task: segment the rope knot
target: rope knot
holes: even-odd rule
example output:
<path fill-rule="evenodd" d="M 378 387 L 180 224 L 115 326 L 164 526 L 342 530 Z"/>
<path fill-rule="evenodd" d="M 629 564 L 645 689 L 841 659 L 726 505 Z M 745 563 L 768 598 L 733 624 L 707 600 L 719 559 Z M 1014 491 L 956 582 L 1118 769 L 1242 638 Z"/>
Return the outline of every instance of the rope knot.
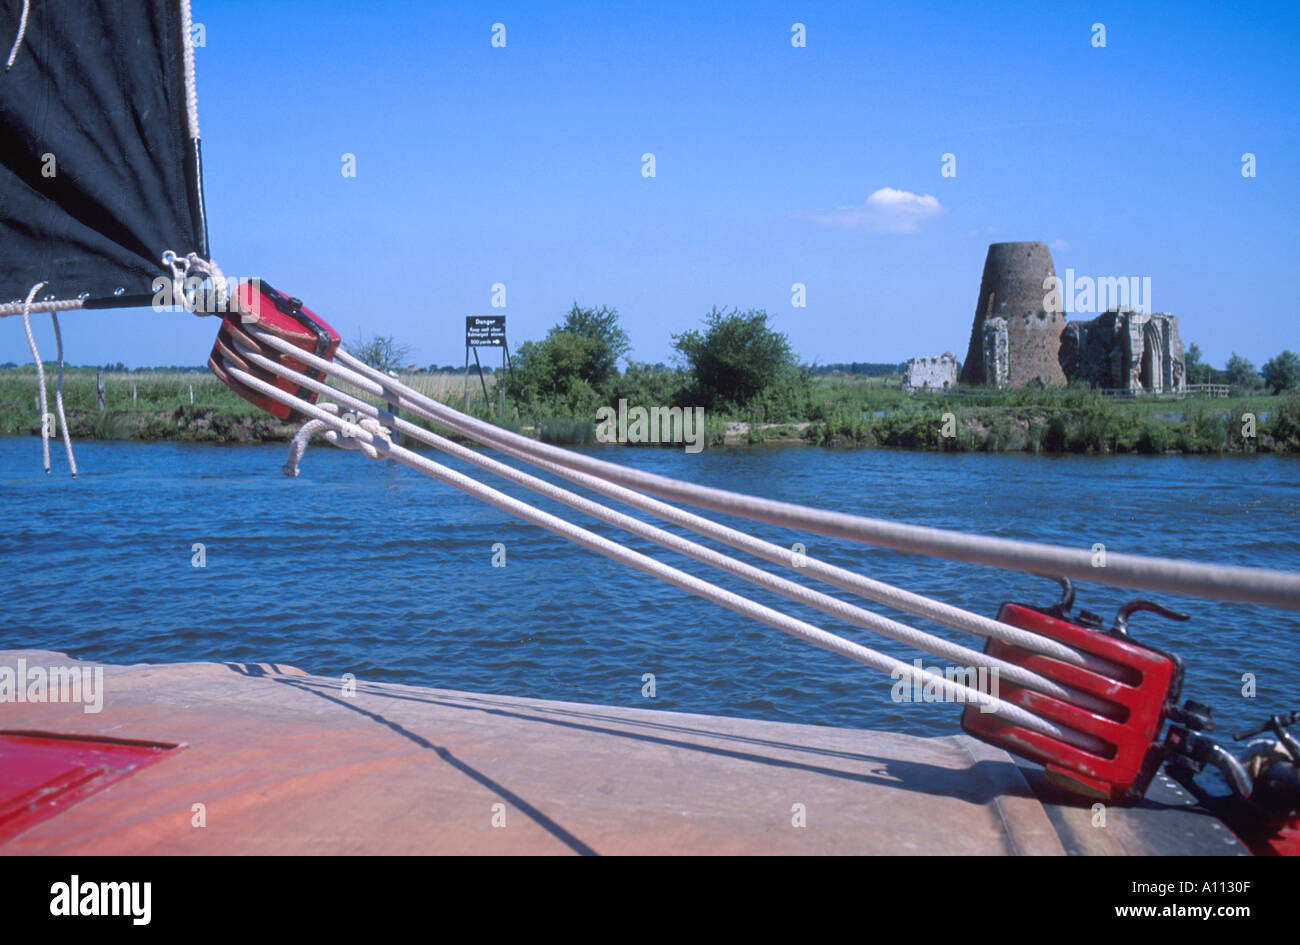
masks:
<path fill-rule="evenodd" d="M 332 445 L 359 451 L 369 458 L 376 460 L 386 457 L 393 445 L 390 428 L 371 417 L 358 417 L 350 412 L 340 414 L 338 403 L 323 401 L 317 405 L 322 410 L 339 417 L 344 429 L 339 430 L 325 420 L 314 419 L 304 423 L 292 441 L 288 458 L 282 469 L 286 476 L 294 477 L 298 475 L 299 463 L 313 436 L 319 433 Z M 368 434 L 368 438 L 356 435 L 361 433 Z"/>
<path fill-rule="evenodd" d="M 357 449 L 369 458 L 377 460 L 386 456 L 393 445 L 391 438 L 391 430 L 376 419 L 369 417 L 363 417 L 355 421 L 348 420 L 348 415 L 344 415 L 344 420 L 349 426 L 369 434 L 372 439 L 367 440 L 358 436 L 331 430 L 324 435 L 330 442 L 351 449 Z"/>
<path fill-rule="evenodd" d="M 197 317 L 212 314 L 206 305 L 200 305 L 198 296 L 202 280 L 210 280 L 217 297 L 217 311 L 227 311 L 231 300 L 228 281 L 215 261 L 205 260 L 193 251 L 183 257 L 171 250 L 165 250 L 161 257 L 162 263 L 169 268 L 172 282 L 172 299 L 174 304 L 180 304 Z M 191 286 L 187 285 L 191 275 L 199 278 L 198 284 Z"/>

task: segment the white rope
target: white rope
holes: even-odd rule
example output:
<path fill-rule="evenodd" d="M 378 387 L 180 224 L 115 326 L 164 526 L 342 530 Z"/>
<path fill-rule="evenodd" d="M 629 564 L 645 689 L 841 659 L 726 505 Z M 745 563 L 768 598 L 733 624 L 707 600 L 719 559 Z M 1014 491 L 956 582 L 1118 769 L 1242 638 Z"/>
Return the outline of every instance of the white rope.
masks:
<path fill-rule="evenodd" d="M 299 463 L 309 444 L 312 437 L 329 429 L 328 424 L 318 420 L 310 420 L 302 425 L 291 442 L 288 458 L 282 468 L 286 476 L 297 477 L 299 473 Z M 318 406 L 337 414 L 337 405 L 321 402 Z"/>
<path fill-rule="evenodd" d="M 183 257 L 169 250 L 162 254 L 162 261 L 171 271 L 173 301 L 184 306 L 196 315 L 203 316 L 213 313 L 199 310 L 195 304 L 186 304 L 189 300 L 184 287 L 184 283 L 189 274 L 193 273 L 211 281 L 220 301 L 221 310 L 228 310 L 231 299 L 229 281 L 215 261 L 202 259 L 195 253 L 190 253 Z M 85 307 L 87 295 L 74 299 L 52 299 L 38 302 L 33 300 L 12 302 L 0 304 L 0 317 L 17 316 L 33 313 L 78 310 Z"/>
<path fill-rule="evenodd" d="M 1052 639 L 830 564 L 806 554 L 796 555 L 793 550 L 761 539 L 604 480 L 552 463 L 528 458 L 510 447 L 492 444 L 507 454 L 531 463 L 541 469 L 695 532 L 894 609 L 985 638 L 990 637 L 1113 677 L 1118 669 L 1110 662 L 1067 646 Z"/>
<path fill-rule="evenodd" d="M 38 302 L 33 301 L 29 304 L 19 301 L 8 303 L 0 304 L 0 317 L 46 312 L 56 312 L 80 309 L 84 307 L 85 297 L 75 299 L 49 300 Z"/>
<path fill-rule="evenodd" d="M 45 422 L 49 414 L 49 401 L 45 392 L 45 366 L 36 347 L 36 338 L 31 332 L 31 301 L 44 286 L 45 282 L 37 282 L 27 294 L 27 301 L 23 303 L 22 320 L 22 329 L 27 335 L 27 347 L 31 348 L 31 359 L 36 365 L 36 386 L 40 407 L 40 459 L 48 477 L 49 471 L 49 429 Z M 73 478 L 77 478 L 77 459 L 73 454 L 72 434 L 68 433 L 68 417 L 64 416 L 64 336 L 59 329 L 59 314 L 51 312 L 51 317 L 55 325 L 55 342 L 59 356 L 59 379 L 55 386 L 55 408 L 59 413 L 59 432 L 68 455 L 68 467 L 72 470 Z"/>
<path fill-rule="evenodd" d="M 211 281 L 218 297 L 217 311 L 224 312 L 229 310 L 230 296 L 228 281 L 214 260 L 205 260 L 196 253 L 192 252 L 182 257 L 173 250 L 165 250 L 161 256 L 161 262 L 170 269 L 172 285 L 172 301 L 198 317 L 215 314 L 198 305 L 197 292 L 191 294 L 187 286 L 191 274 Z"/>
<path fill-rule="evenodd" d="M 1113 677 L 1119 670 L 1110 661 L 1076 650 L 1050 638 L 906 590 L 827 563 L 806 554 L 798 556 L 789 548 L 774 544 L 615 484 L 560 465 L 533 458 L 498 441 L 488 440 L 486 444 L 555 475 L 700 534 L 897 610 L 986 638 L 990 637 Z"/>
<path fill-rule="evenodd" d="M 186 286 L 186 280 L 190 266 L 188 259 L 181 257 L 172 250 L 167 250 L 162 253 L 161 258 L 162 263 L 169 268 L 171 276 L 171 299 L 172 305 L 182 305 L 188 310 L 193 312 L 194 308 Z"/>
<path fill-rule="evenodd" d="M 291 442 L 289 455 L 282 469 L 286 476 L 297 478 L 299 471 L 299 463 L 313 436 L 321 433 L 330 443 L 349 449 L 358 450 L 371 459 L 382 459 L 385 455 L 369 442 L 352 435 L 341 435 L 322 421 L 313 420 L 304 423 Z M 349 425 L 344 429 L 360 429 L 391 445 L 391 430 L 380 423 L 377 417 L 373 415 L 362 419 L 354 425 Z M 338 414 L 338 404 L 322 402 L 316 406 L 333 414 Z M 330 388 L 326 388 L 332 395 L 336 395 L 341 399 L 351 399 L 344 393 Z"/>
<path fill-rule="evenodd" d="M 193 42 L 191 0 L 181 0 L 180 7 L 184 34 L 183 39 L 183 59 L 188 131 L 191 139 L 200 139 L 197 105 L 197 96 Z"/>
<path fill-rule="evenodd" d="M 36 368 L 39 404 L 39 420 L 42 442 L 42 455 L 44 471 L 48 475 L 50 471 L 50 463 L 47 422 L 48 407 L 43 366 L 31 328 L 29 307 L 34 296 L 46 283 L 41 282 L 34 285 L 28 293 L 22 316 L 23 325 Z"/>
<path fill-rule="evenodd" d="M 339 362 L 384 385 L 390 401 L 404 396 L 410 406 L 418 403 L 434 415 L 431 419 L 449 426 L 455 421 L 471 431 L 473 439 L 491 438 L 508 443 L 529 456 L 543 458 L 634 489 L 714 511 L 790 528 L 877 545 L 904 552 L 954 559 L 1032 573 L 1069 577 L 1101 583 L 1158 590 L 1198 597 L 1242 601 L 1300 610 L 1300 573 L 1140 556 L 1107 551 L 1104 566 L 1097 566 L 1091 550 L 962 533 L 816 509 L 678 481 L 554 447 L 468 417 L 372 370 L 342 349 L 336 354 Z"/>
<path fill-rule="evenodd" d="M 221 269 L 214 260 L 204 260 L 195 253 L 189 253 L 185 258 L 191 271 L 210 279 L 218 294 L 220 312 L 228 309 L 230 301 L 230 295 L 228 282 Z M 191 306 L 191 311 L 197 315 L 205 315 L 213 313 L 202 311 L 195 311 L 196 306 Z"/>
<path fill-rule="evenodd" d="M 76 479 L 77 469 L 63 404 L 63 388 L 64 366 L 63 349 L 57 313 L 51 313 L 57 348 L 57 362 L 58 368 L 56 390 L 56 407 L 62 440 L 63 440 L 72 477 Z"/>
<path fill-rule="evenodd" d="M 1106 746 L 1096 738 L 1042 719 L 1015 705 L 925 669 L 920 669 L 767 607 L 649 557 L 536 508 L 412 452 L 293 395 L 227 362 L 224 369 L 238 382 L 323 423 L 338 434 L 365 442 L 384 456 L 403 463 L 472 496 L 614 560 L 798 638 L 923 687 L 932 687 L 953 701 L 974 702 L 1009 722 L 1094 751 L 1104 751 Z"/>
<path fill-rule="evenodd" d="M 202 181 L 200 133 L 197 102 L 197 92 L 192 11 L 190 0 L 181 0 L 180 5 L 182 31 L 183 73 L 187 128 L 192 150 L 193 169 L 196 180 Z M 207 230 L 206 209 L 203 188 L 199 185 L 194 194 L 198 219 L 198 232 L 204 235 L 205 244 Z M 218 288 L 224 302 L 229 301 L 222 276 Z M 219 281 L 214 278 L 214 286 Z M 220 269 L 216 273 L 220 278 Z"/>
<path fill-rule="evenodd" d="M 6 62 L 5 69 L 6 72 L 11 69 L 16 59 L 16 57 L 25 37 L 27 26 L 30 5 L 29 0 L 22 0 L 22 7 L 18 32 Z"/>
<path fill-rule="evenodd" d="M 1108 708 L 1106 703 L 1009 662 L 975 651 L 878 615 L 740 561 L 609 508 L 467 448 L 310 377 L 266 357 L 235 338 L 237 352 L 248 361 L 280 375 L 307 389 L 333 397 L 377 424 L 381 418 L 402 432 L 453 456 L 608 523 L 820 611 L 964 666 L 996 668 L 999 678 L 1104 713 Z M 312 436 L 328 426 L 313 419 L 305 423 L 293 440 L 284 470 L 288 476 L 297 476 L 299 462 Z M 336 414 L 339 407 L 333 402 L 321 402 L 318 407 Z"/>
<path fill-rule="evenodd" d="M 966 632 L 991 638 L 1112 676 L 1118 671 L 1110 662 L 1076 650 L 1050 638 L 894 587 L 808 557 L 806 566 L 797 566 L 793 552 L 614 484 L 523 453 L 505 445 L 505 438 L 494 435 L 476 435 L 465 421 L 472 419 L 451 411 L 454 417 L 437 416 L 392 386 L 392 380 L 381 374 L 374 379 L 334 362 L 327 361 L 252 326 L 245 326 L 258 340 L 293 355 L 309 365 L 407 409 L 473 437 L 490 446 L 605 495 L 732 546 L 786 566 L 895 609 L 914 614 Z M 276 370 L 285 370 L 276 362 Z"/>

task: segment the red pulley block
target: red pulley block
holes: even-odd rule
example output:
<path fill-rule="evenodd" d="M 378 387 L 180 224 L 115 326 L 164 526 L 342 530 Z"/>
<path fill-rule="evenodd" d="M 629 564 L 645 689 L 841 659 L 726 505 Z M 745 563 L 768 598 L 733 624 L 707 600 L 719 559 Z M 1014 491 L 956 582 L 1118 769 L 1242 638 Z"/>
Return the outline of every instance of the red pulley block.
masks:
<path fill-rule="evenodd" d="M 1164 757 L 1160 737 L 1168 710 L 1176 704 L 1182 684 L 1182 664 L 1178 658 L 1115 635 L 1083 627 L 1023 605 L 1005 603 L 997 620 L 1035 632 L 1112 664 L 1106 671 L 1087 669 L 990 638 L 983 651 L 1104 701 L 1105 711 L 1081 707 L 1051 696 L 1002 682 L 999 697 L 1065 727 L 1094 736 L 1107 747 L 1093 752 L 1005 721 L 972 705 L 963 710 L 962 727 L 966 732 L 1011 753 L 1044 764 L 1049 781 L 1076 794 L 1111 801 L 1135 800 L 1143 794 Z"/>
<path fill-rule="evenodd" d="M 300 413 L 271 398 L 252 390 L 230 376 L 226 369 L 228 365 L 253 375 L 285 391 L 312 403 L 316 403 L 317 394 L 263 368 L 249 363 L 239 355 L 235 345 L 236 340 L 291 369 L 323 381 L 323 374 L 294 358 L 262 344 L 245 330 L 245 326 L 253 325 L 325 360 L 333 360 L 340 341 L 338 333 L 296 299 L 285 296 L 260 279 L 239 285 L 232 300 L 231 312 L 223 318 L 208 364 L 213 373 L 233 390 L 260 408 L 282 420 L 296 422 L 303 419 Z"/>

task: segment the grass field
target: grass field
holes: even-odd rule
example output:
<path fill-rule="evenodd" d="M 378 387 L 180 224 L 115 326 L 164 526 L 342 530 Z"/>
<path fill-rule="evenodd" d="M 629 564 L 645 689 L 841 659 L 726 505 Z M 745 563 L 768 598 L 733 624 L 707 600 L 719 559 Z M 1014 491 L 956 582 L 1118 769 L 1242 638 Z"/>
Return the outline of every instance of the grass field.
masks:
<path fill-rule="evenodd" d="M 279 424 L 257 407 L 237 394 L 209 372 L 162 371 L 106 372 L 104 409 L 98 409 L 96 369 L 75 368 L 65 370 L 62 399 L 73 436 L 115 439 L 192 439 L 214 441 L 280 440 L 293 434 L 286 424 Z M 40 432 L 35 367 L 26 365 L 0 370 L 0 434 L 36 434 Z M 460 408 L 464 402 L 464 376 L 444 374 L 399 374 L 402 381 L 424 394 Z M 476 376 L 471 375 L 468 402 L 470 413 L 487 414 L 482 386 Z M 48 411 L 55 413 L 56 366 L 46 364 Z M 344 383 L 339 388 L 374 404 L 379 400 Z M 490 398 L 496 392 L 493 376 L 484 376 Z"/>
<path fill-rule="evenodd" d="M 1227 397 L 1152 395 L 1137 397 L 1115 397 L 1084 389 L 1021 389 L 1003 392 L 963 388 L 941 393 L 906 393 L 899 388 L 900 378 L 859 378 L 834 375 L 816 379 L 808 438 L 824 445 L 890 446 L 940 450 L 1099 453 L 1157 453 L 1300 452 L 1300 396 L 1272 396 L 1260 393 Z"/>

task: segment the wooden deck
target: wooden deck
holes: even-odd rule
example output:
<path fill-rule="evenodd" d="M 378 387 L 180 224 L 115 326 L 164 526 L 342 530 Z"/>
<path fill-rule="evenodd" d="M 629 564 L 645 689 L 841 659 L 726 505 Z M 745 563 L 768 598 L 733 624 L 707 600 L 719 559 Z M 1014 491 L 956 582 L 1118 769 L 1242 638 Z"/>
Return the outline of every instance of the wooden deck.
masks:
<path fill-rule="evenodd" d="M 962 735 L 934 738 L 357 682 L 354 696 L 344 695 L 339 679 L 316 678 L 286 666 L 195 663 L 104 667 L 103 712 L 87 715 L 79 703 L 8 703 L 0 705 L 0 729 L 181 744 L 159 761 L 0 843 L 4 854 L 918 854 L 969 855 L 1162 852 L 1142 810 L 1112 810 L 1104 830 L 1092 826 L 1089 807 L 1040 803 L 1029 783 L 1034 777 L 1001 751 Z M 1173 831 L 1207 835 L 1213 852 L 1241 853 L 1223 828 L 1184 809 Z M 45 651 L 0 651 L 0 665 L 93 666 Z M 206 826 L 193 826 L 200 804 Z M 0 745 L 0 789 L 6 778 Z"/>

